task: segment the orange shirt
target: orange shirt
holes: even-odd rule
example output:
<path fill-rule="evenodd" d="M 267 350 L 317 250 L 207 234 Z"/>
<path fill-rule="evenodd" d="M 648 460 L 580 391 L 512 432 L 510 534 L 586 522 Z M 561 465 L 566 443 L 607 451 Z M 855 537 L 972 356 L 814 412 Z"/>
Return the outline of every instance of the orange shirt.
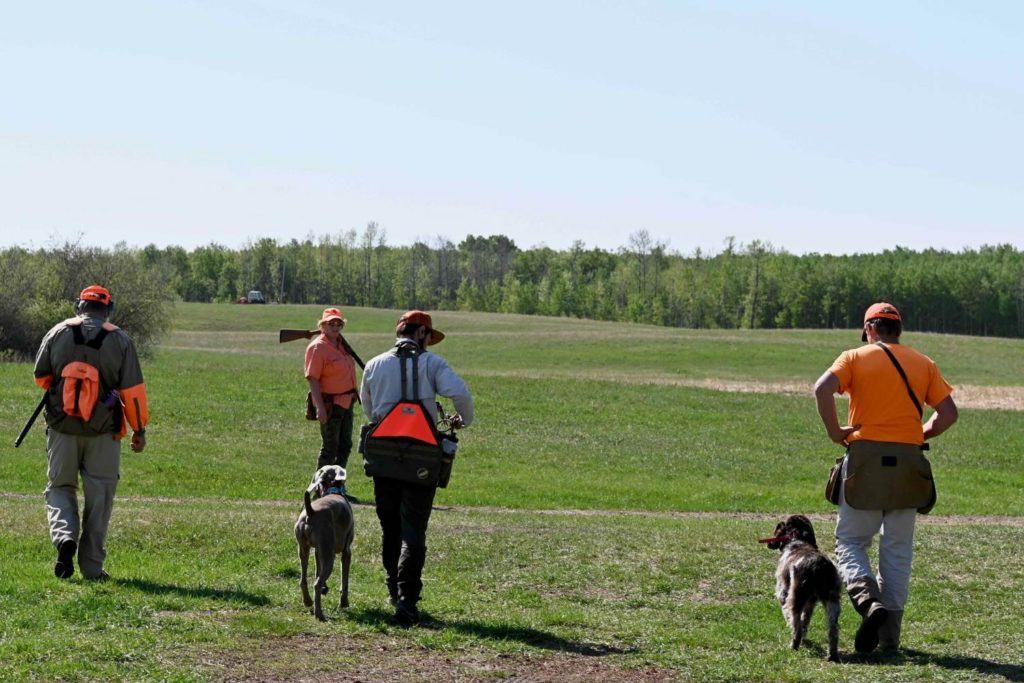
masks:
<path fill-rule="evenodd" d="M 850 435 L 849 441 L 864 440 L 919 444 L 923 443 L 923 428 L 920 416 L 907 393 L 906 386 L 895 367 L 883 349 L 871 344 L 843 352 L 829 369 L 838 379 L 841 393 L 848 393 L 850 397 L 848 425 L 862 425 L 859 430 Z M 942 376 L 936 365 L 929 357 L 902 344 L 886 344 L 903 368 L 916 397 L 921 404 L 935 407 L 951 394 L 952 388 Z"/>
<path fill-rule="evenodd" d="M 355 397 L 355 393 L 356 385 L 356 380 L 354 359 L 346 353 L 340 342 L 336 345 L 329 342 L 325 335 L 321 334 L 308 344 L 305 355 L 305 378 L 319 380 L 321 393 L 334 394 L 333 403 L 346 409 L 350 408 Z"/>

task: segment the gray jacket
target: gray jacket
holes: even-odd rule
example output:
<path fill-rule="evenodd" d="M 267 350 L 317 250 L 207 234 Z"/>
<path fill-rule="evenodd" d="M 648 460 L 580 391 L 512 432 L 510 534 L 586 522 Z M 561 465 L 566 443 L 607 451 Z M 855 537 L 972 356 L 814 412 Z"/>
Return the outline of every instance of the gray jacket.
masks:
<path fill-rule="evenodd" d="M 473 399 L 464 381 L 451 369 L 443 358 L 429 351 L 425 351 L 418 357 L 419 383 L 419 397 L 435 422 L 437 418 L 435 403 L 437 394 L 452 399 L 456 410 L 463 417 L 463 424 L 468 426 L 473 420 L 474 414 Z M 368 421 L 377 422 L 384 418 L 392 407 L 402 399 L 400 361 L 392 349 L 371 359 L 365 366 L 360 391 L 360 399 Z M 406 359 L 407 374 L 411 375 L 413 359 Z M 407 339 L 399 338 L 396 342 L 396 346 Z M 409 388 L 411 393 L 412 383 L 410 377 Z"/>

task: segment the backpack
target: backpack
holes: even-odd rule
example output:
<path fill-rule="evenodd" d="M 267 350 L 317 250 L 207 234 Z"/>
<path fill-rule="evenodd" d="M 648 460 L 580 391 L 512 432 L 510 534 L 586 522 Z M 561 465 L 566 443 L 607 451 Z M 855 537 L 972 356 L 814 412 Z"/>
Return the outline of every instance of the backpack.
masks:
<path fill-rule="evenodd" d="M 91 433 L 121 432 L 123 424 L 123 417 L 117 392 L 106 390 L 100 374 L 100 350 L 109 333 L 118 330 L 116 326 L 106 323 L 92 340 L 86 341 L 80 320 L 74 319 L 67 323 L 74 337 L 73 358 L 63 366 L 59 376 L 49 389 L 47 424 L 56 428 L 67 418 L 77 418 Z"/>
<path fill-rule="evenodd" d="M 364 470 L 367 476 L 392 478 L 419 485 L 446 487 L 450 476 L 454 452 L 448 453 L 445 447 L 445 438 L 438 430 L 419 396 L 418 358 L 424 351 L 413 344 L 401 344 L 394 351 L 400 363 L 402 397 L 379 422 L 364 425 L 361 430 L 360 449 L 364 459 Z M 411 393 L 406 366 L 410 357 L 412 368 Z"/>

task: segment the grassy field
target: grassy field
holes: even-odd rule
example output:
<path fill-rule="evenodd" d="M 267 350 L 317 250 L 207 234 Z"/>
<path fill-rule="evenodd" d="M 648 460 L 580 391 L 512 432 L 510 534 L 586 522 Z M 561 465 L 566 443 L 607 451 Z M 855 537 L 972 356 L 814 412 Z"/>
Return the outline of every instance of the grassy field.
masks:
<path fill-rule="evenodd" d="M 292 526 L 320 443 L 315 427 L 303 419 L 302 343 L 276 344 L 277 328 L 312 326 L 321 306 L 178 305 L 175 329 L 145 367 L 153 415 L 149 448 L 141 457 L 126 452 L 109 544 L 112 581 L 101 585 L 53 579 L 41 494 L 45 481 L 43 429 L 36 429 L 17 452 L 9 446 L 36 397 L 27 364 L 0 365 L 0 429 L 9 436 L 0 450 L 0 679 L 133 680 L 283 679 L 538 680 L 1024 680 L 1024 627 L 1018 621 L 1024 571 L 1017 557 L 1024 533 L 1024 411 L 969 409 L 931 453 L 940 488 L 938 507 L 920 526 L 903 656 L 887 659 L 851 655 L 856 615 L 844 605 L 841 667 L 823 662 L 824 620 L 815 616 L 808 650 L 792 654 L 772 592 L 775 555 L 756 544 L 785 512 L 812 513 L 824 546 L 831 551 L 832 509 L 820 496 L 827 467 L 838 453 L 821 432 L 809 387 L 840 351 L 860 341 L 854 331 L 694 331 L 560 319 L 441 312 L 434 321 L 451 336 L 438 349 L 467 380 L 477 400 L 477 423 L 466 431 L 450 489 L 440 491 L 431 525 L 424 607 L 430 618 L 424 626 L 406 632 L 389 626 L 373 508 L 359 506 L 351 608 L 320 625 L 301 609 Z M 933 356 L 955 386 L 1024 387 L 1024 341 L 907 334 L 907 342 Z M 349 340 L 365 360 L 389 347 L 397 312 L 347 308 Z M 690 380 L 738 385 L 807 384 L 807 395 L 729 392 L 680 384 Z M 362 499 L 372 496 L 357 453 L 350 462 L 351 491 Z"/>

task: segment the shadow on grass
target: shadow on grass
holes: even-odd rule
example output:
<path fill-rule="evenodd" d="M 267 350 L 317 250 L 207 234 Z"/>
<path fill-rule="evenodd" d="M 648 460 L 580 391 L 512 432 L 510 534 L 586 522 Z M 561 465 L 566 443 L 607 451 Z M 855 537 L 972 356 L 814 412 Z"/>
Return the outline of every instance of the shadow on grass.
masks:
<path fill-rule="evenodd" d="M 160 583 L 142 579 L 114 579 L 111 583 L 128 588 L 132 588 L 149 594 L 160 595 L 174 594 L 182 597 L 205 598 L 227 601 L 239 601 L 255 606 L 265 606 L 270 604 L 270 600 L 265 596 L 244 591 L 201 587 L 181 586 L 173 584 Z"/>
<path fill-rule="evenodd" d="M 497 641 L 515 641 L 538 648 L 592 657 L 600 657 L 608 655 L 635 652 L 635 648 L 625 649 L 603 644 L 583 643 L 561 637 L 549 632 L 528 627 L 497 623 L 454 619 L 443 619 L 431 616 L 428 612 L 421 612 L 422 618 L 419 628 L 435 630 L 451 629 L 465 634 Z M 371 609 L 349 612 L 348 618 L 364 624 L 376 626 L 392 623 L 392 613 L 379 609 Z"/>
<path fill-rule="evenodd" d="M 845 662 L 857 664 L 874 664 L 897 665 L 903 664 L 924 665 L 931 665 L 955 671 L 975 672 L 983 675 L 1000 677 L 1006 680 L 1019 683 L 1024 681 L 1024 666 L 1018 664 L 1002 663 L 966 655 L 941 655 L 913 649 L 902 649 L 895 653 L 851 654 L 843 658 Z"/>

